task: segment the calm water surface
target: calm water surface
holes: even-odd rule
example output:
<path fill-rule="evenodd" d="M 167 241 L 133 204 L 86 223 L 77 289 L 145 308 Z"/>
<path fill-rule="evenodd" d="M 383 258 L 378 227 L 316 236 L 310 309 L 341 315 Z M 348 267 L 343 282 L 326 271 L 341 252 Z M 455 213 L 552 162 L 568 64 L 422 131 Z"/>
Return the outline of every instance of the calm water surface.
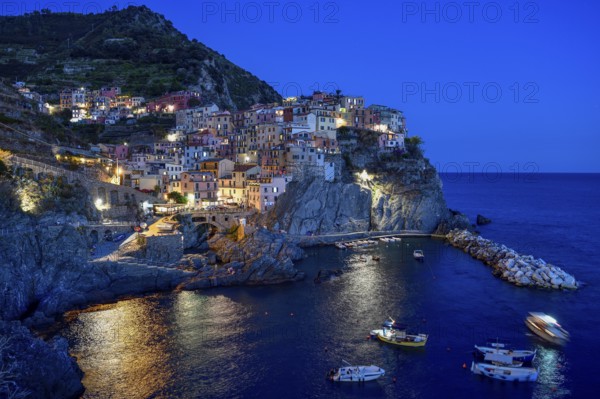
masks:
<path fill-rule="evenodd" d="M 555 398 L 594 397 L 600 388 L 600 366 L 594 353 L 600 331 L 600 308 L 598 240 L 600 233 L 600 177 L 596 175 L 537 175 L 533 181 L 520 181 L 509 175 L 493 181 L 482 176 L 468 177 L 443 176 L 448 206 L 466 212 L 472 219 L 478 212 L 492 219 L 493 223 L 480 229 L 483 235 L 561 266 L 589 285 L 577 292 L 551 292 L 515 287 L 493 277 L 488 267 L 438 240 L 408 239 L 360 251 L 339 251 L 333 248 L 308 249 L 309 257 L 296 265 L 309 277 L 304 282 L 265 287 L 239 287 L 196 292 L 182 292 L 128 300 L 80 314 L 62 330 L 85 373 L 86 398 L 233 398 L 244 397 L 329 398 L 399 397 L 408 398 L 467 397 Z M 462 368 L 463 363 L 470 364 L 472 344 L 497 336 L 511 339 L 516 346 L 538 348 L 536 364 L 540 369 L 539 382 L 515 384 L 483 379 Z M 431 334 L 425 349 L 396 348 L 367 339 L 369 330 L 379 326 L 388 314 L 409 325 L 413 331 Z M 529 334 L 523 322 L 528 310 L 544 311 L 555 316 L 572 334 L 572 342 L 564 348 L 550 347 Z M 330 368 L 339 366 L 344 359 L 352 363 L 376 364 L 387 371 L 386 376 L 375 382 L 358 385 L 329 384 L 323 377 Z M 318 285 L 312 282 L 319 269 L 342 269 L 344 275 Z M 422 264 L 412 260 L 412 249 L 423 248 L 427 258 Z M 371 260 L 374 254 L 382 257 L 379 262 Z"/>

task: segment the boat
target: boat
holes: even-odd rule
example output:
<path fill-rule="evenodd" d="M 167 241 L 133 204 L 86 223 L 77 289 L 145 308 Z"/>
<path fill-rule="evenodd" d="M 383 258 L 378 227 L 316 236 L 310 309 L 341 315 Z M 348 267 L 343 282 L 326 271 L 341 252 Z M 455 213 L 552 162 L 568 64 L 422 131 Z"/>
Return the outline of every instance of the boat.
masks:
<path fill-rule="evenodd" d="M 553 317 L 541 312 L 530 312 L 528 317 L 526 318 L 525 323 L 530 330 L 535 334 L 548 342 L 558 345 L 564 345 L 570 338 L 569 334 Z"/>
<path fill-rule="evenodd" d="M 498 366 L 513 367 L 522 367 L 524 363 L 513 359 L 511 356 L 505 355 L 498 353 L 488 353 L 484 355 L 483 362 Z"/>
<path fill-rule="evenodd" d="M 474 355 L 477 360 L 483 360 L 487 354 L 498 354 L 511 357 L 515 361 L 526 363 L 531 363 L 534 359 L 536 355 L 536 350 L 526 350 L 510 349 L 504 344 L 489 343 L 490 346 L 475 345 L 474 348 L 475 348 Z"/>
<path fill-rule="evenodd" d="M 327 375 L 328 380 L 336 382 L 361 382 L 372 381 L 377 379 L 385 374 L 385 370 L 375 365 L 365 366 L 353 366 L 344 361 L 346 365 L 337 369 L 332 369 Z"/>
<path fill-rule="evenodd" d="M 416 260 L 420 261 L 424 260 L 424 254 L 422 250 L 414 250 L 413 252 L 413 256 Z"/>
<path fill-rule="evenodd" d="M 340 242 L 337 242 L 333 245 L 335 245 L 335 247 L 341 250 L 343 250 L 347 249 L 346 245 L 344 245 L 344 244 Z"/>
<path fill-rule="evenodd" d="M 383 242 L 387 242 L 386 243 L 391 241 L 391 239 L 386 237 L 381 237 L 380 239 L 379 237 L 379 241 Z"/>
<path fill-rule="evenodd" d="M 389 329 L 385 328 L 382 330 L 377 330 L 377 337 L 380 341 L 395 345 L 401 346 L 412 347 L 423 347 L 426 345 L 428 338 L 428 334 L 407 334 L 405 330 L 401 330 Z"/>
<path fill-rule="evenodd" d="M 374 255 L 376 256 L 372 256 L 372 260 L 375 261 L 380 261 L 381 257 L 380 259 L 380 256 Z"/>
<path fill-rule="evenodd" d="M 388 317 L 382 324 L 383 327 L 390 329 L 402 330 L 406 330 L 406 325 L 401 324 L 395 321 L 392 317 Z"/>
<path fill-rule="evenodd" d="M 515 367 L 499 364 L 495 364 L 484 362 L 478 362 L 472 361 L 471 370 L 474 374 L 483 375 L 490 378 L 507 381 L 520 381 L 524 382 L 529 381 L 536 381 L 538 376 L 538 369 L 531 367 Z"/>

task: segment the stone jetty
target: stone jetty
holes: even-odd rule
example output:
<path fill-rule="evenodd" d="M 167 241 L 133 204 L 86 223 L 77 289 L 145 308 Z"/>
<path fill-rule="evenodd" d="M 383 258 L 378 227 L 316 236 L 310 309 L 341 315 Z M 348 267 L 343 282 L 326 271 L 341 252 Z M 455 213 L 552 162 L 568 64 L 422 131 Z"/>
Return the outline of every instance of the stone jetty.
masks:
<path fill-rule="evenodd" d="M 493 268 L 493 274 L 516 285 L 553 289 L 567 289 L 574 290 L 578 288 L 578 283 L 575 278 L 558 267 L 548 263 L 541 259 L 537 259 L 530 255 L 522 255 L 511 249 L 465 230 L 456 229 L 449 232 L 445 238 L 455 247 L 463 249 L 468 254 Z"/>

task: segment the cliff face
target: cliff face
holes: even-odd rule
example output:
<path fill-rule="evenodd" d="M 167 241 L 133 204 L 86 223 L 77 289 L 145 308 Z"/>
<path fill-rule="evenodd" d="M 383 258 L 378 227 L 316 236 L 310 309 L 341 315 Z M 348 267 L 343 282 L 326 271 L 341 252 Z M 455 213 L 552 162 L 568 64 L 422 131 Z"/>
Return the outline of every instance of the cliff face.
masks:
<path fill-rule="evenodd" d="M 403 155 L 398 153 L 379 154 L 376 141 L 377 133 L 350 129 L 338 135 L 342 158 L 340 178 L 333 182 L 326 182 L 319 178 L 291 183 L 284 195 L 280 196 L 273 210 L 261 218 L 260 222 L 277 230 L 282 229 L 291 234 L 305 235 L 310 232 L 316 234 L 341 233 L 373 230 L 380 231 L 418 230 L 426 233 L 447 231 L 454 226 L 466 227 L 469 220 L 448 210 L 443 194 L 441 181 L 436 171 L 420 153 Z"/>
<path fill-rule="evenodd" d="M 277 230 L 282 229 L 291 234 L 299 234 L 303 235 L 309 232 L 320 234 L 338 232 L 367 231 L 370 226 L 370 205 L 372 201 L 372 192 L 354 183 L 332 182 L 325 182 L 319 179 L 313 179 L 291 183 L 283 196 L 279 197 L 277 205 L 274 209 L 267 224 Z"/>
<path fill-rule="evenodd" d="M 165 290 L 176 286 L 189 276 L 189 273 L 176 269 L 151 268 L 140 265 L 126 265 L 113 262 L 98 262 L 88 263 L 87 244 L 85 235 L 76 228 L 69 225 L 61 226 L 39 226 L 32 232 L 7 236 L 0 240 L 0 319 L 7 320 L 27 319 L 31 323 L 48 321 L 68 310 L 94 303 L 100 303 L 113 300 L 120 296 Z"/>
<path fill-rule="evenodd" d="M 433 232 L 440 223 L 451 217 L 443 195 L 441 182 L 434 168 L 424 159 L 418 160 L 407 160 L 393 169 L 377 175 L 373 180 L 373 200 L 371 204 L 371 226 L 373 230 L 385 231 L 416 230 L 427 232 Z"/>

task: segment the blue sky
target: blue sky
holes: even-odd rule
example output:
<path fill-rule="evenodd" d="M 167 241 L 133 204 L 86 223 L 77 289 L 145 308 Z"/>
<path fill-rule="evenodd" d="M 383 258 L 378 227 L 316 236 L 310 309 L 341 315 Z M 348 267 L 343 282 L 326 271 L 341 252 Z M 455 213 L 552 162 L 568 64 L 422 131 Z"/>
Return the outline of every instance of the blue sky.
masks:
<path fill-rule="evenodd" d="M 114 5 L 144 4 L 172 20 L 176 28 L 207 45 L 274 86 L 282 95 L 309 94 L 314 89 L 328 90 L 341 89 L 343 93 L 364 95 L 368 103 L 386 104 L 404 110 L 410 134 L 423 137 L 427 155 L 440 171 L 567 172 L 600 172 L 600 14 L 600 2 L 592 0 L 560 1 L 376 1 L 218 1 L 189 2 L 161 1 L 118 2 L 32 1 L 4 2 L 2 14 L 46 7 L 56 10 L 90 11 Z"/>

